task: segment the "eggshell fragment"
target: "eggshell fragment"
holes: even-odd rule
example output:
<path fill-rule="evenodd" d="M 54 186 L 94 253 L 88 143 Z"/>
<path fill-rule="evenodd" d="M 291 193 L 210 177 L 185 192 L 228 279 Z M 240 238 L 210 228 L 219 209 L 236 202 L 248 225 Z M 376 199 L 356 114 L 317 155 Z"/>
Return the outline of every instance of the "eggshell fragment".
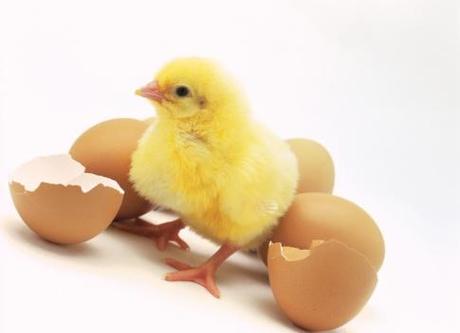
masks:
<path fill-rule="evenodd" d="M 123 118 L 106 120 L 90 128 L 82 134 L 77 139 L 72 146 L 69 153 L 74 159 L 83 164 L 88 172 L 115 179 L 125 191 L 124 199 L 116 218 L 118 220 L 134 218 L 140 216 L 152 209 L 152 204 L 139 196 L 135 191 L 129 179 L 129 171 L 131 163 L 131 155 L 137 147 L 138 142 L 142 135 L 153 122 L 153 118 L 142 120 Z"/>
<path fill-rule="evenodd" d="M 72 244 L 82 242 L 92 238 L 107 228 L 113 220 L 121 204 L 124 191 L 114 180 L 89 173 L 84 173 L 84 167 L 79 163 L 75 161 L 68 155 L 57 155 L 37 158 L 21 166 L 13 173 L 9 184 L 12 197 L 15 206 L 25 223 L 34 231 L 43 238 L 59 244 Z"/>
<path fill-rule="evenodd" d="M 376 285 L 377 279 L 376 272 L 364 255 L 342 243 L 334 240 L 329 240 L 321 243 L 317 243 L 309 250 L 303 250 L 290 247 L 284 247 L 279 243 L 271 243 L 268 252 L 268 267 L 270 284 L 276 300 L 280 308 L 293 323 L 307 330 L 327 330 L 336 328 L 343 325 L 359 313 L 370 297 Z"/>
<path fill-rule="evenodd" d="M 298 138 L 286 140 L 293 152 L 296 156 L 298 164 L 299 178 L 297 189 L 297 193 L 314 192 L 319 192 L 332 193 L 334 185 L 335 174 L 333 161 L 327 150 L 320 144 L 312 140 Z"/>
<path fill-rule="evenodd" d="M 274 230 L 271 238 L 272 242 L 280 242 L 285 245 L 303 249 L 308 248 L 314 239 L 336 239 L 364 254 L 378 271 L 383 263 L 385 252 L 384 241 L 381 232 L 374 221 L 362 208 L 350 201 L 330 194 L 322 193 L 303 193 L 297 195 L 287 212 Z M 266 258 L 264 254 L 264 246 L 260 248 L 262 258 Z"/>

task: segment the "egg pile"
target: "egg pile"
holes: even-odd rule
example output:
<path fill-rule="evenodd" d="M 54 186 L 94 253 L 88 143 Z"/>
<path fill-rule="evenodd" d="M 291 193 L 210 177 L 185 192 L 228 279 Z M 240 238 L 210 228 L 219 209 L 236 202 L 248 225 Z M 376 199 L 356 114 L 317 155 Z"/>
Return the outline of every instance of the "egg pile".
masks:
<path fill-rule="evenodd" d="M 299 178 L 296 198 L 267 241 L 259 249 L 259 255 L 267 266 L 271 289 L 280 308 L 293 323 L 308 330 L 324 330 L 339 327 L 354 317 L 368 301 L 376 285 L 378 272 L 383 262 L 385 249 L 382 234 L 374 221 L 361 207 L 350 201 L 332 194 L 335 174 L 332 158 L 325 148 L 315 141 L 304 139 L 289 139 L 288 143 L 298 160 Z M 67 154 L 37 158 L 21 166 L 13 173 L 9 185 L 14 204 L 27 226 L 46 240 L 60 244 L 72 244 L 88 240 L 105 230 L 113 221 L 137 218 L 152 209 L 152 204 L 137 195 L 128 177 L 132 154 L 143 134 L 154 120 L 139 120 L 125 118 L 109 120 L 96 125 L 84 132 L 74 143 Z"/>
<path fill-rule="evenodd" d="M 44 239 L 59 244 L 74 244 L 91 239 L 106 229 L 114 220 L 127 219 L 138 217 L 151 210 L 151 204 L 136 194 L 128 177 L 132 154 L 137 146 L 138 141 L 151 123 L 152 118 L 144 121 L 126 118 L 120 118 L 102 122 L 85 131 L 74 143 L 67 154 L 37 158 L 22 165 L 13 174 L 10 180 L 10 191 L 15 207 L 27 226 Z"/>
<path fill-rule="evenodd" d="M 316 142 L 304 139 L 293 139 L 288 142 L 298 161 L 299 177 L 298 192 L 286 214 L 282 218 L 269 239 L 259 249 L 259 255 L 268 266 L 269 279 L 272 291 L 279 306 L 289 319 L 297 325 L 308 330 L 329 330 L 341 326 L 353 318 L 364 306 L 372 294 L 377 282 L 377 273 L 383 263 L 385 250 L 383 237 L 376 223 L 361 207 L 350 201 L 332 194 L 335 174 L 332 160 L 328 152 Z"/>
<path fill-rule="evenodd" d="M 125 118 L 109 120 L 98 124 L 85 131 L 75 142 L 71 147 L 69 152 L 72 158 L 84 165 L 87 171 L 93 173 L 114 179 L 118 182 L 125 192 L 122 204 L 115 219 L 119 220 L 132 218 L 140 216 L 147 212 L 151 209 L 151 204 L 139 196 L 134 190 L 128 177 L 131 161 L 131 156 L 137 146 L 138 141 L 149 125 L 150 121 L 143 121 Z"/>

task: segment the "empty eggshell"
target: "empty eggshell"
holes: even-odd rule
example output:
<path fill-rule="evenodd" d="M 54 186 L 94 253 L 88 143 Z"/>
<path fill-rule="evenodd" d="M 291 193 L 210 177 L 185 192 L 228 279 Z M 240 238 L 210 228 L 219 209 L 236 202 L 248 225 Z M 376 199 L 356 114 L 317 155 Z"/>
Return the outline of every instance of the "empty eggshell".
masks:
<path fill-rule="evenodd" d="M 56 155 L 45 157 L 39 157 L 19 167 L 12 175 L 9 185 L 14 205 L 26 224 L 41 237 L 55 243 L 64 244 L 72 244 L 85 241 L 97 235 L 108 227 L 117 213 L 122 201 L 124 192 L 117 182 L 108 178 L 84 172 L 85 168 L 68 155 Z"/>
<path fill-rule="evenodd" d="M 151 204 L 146 200 L 140 197 L 134 189 L 129 179 L 129 171 L 131 163 L 131 156 L 137 146 L 138 142 L 142 135 L 153 122 L 155 118 L 149 118 L 145 120 L 141 120 L 125 118 L 106 120 L 90 128 L 82 134 L 77 139 L 70 150 L 70 155 L 76 160 L 85 166 L 86 170 L 89 172 L 116 180 L 125 191 L 124 199 L 116 218 L 118 220 L 134 218 L 142 215 L 151 209 Z"/>
<path fill-rule="evenodd" d="M 320 144 L 312 140 L 298 138 L 286 140 L 293 152 L 296 156 L 298 164 L 299 178 L 297 189 L 297 193 L 312 192 L 320 192 L 331 193 L 333 189 L 335 176 L 333 160 L 327 150 Z"/>
<path fill-rule="evenodd" d="M 366 257 L 342 243 L 334 240 L 315 243 L 309 251 L 290 247 L 284 247 L 279 243 L 270 243 L 268 254 L 268 264 L 269 278 L 272 291 L 279 306 L 289 319 L 298 326 L 308 330 L 327 330 L 336 328 L 343 325 L 357 315 L 371 296 L 377 281 L 376 271 L 370 264 Z"/>
<path fill-rule="evenodd" d="M 304 249 L 308 248 L 313 239 L 335 239 L 344 243 L 365 255 L 378 271 L 383 263 L 385 252 L 384 241 L 381 232 L 374 221 L 362 208 L 350 201 L 327 193 L 303 193 L 297 195 L 288 210 L 274 230 L 271 238 L 272 242 L 280 242 L 284 245 Z M 266 258 L 266 243 L 260 249 L 262 259 Z"/>

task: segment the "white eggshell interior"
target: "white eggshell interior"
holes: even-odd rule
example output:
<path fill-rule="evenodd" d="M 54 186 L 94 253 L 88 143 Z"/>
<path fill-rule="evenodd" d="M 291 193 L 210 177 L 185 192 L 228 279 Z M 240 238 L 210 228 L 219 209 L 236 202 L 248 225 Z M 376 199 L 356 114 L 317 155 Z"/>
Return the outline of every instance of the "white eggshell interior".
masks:
<path fill-rule="evenodd" d="M 89 173 L 85 173 L 85 168 L 83 165 L 71 158 L 70 154 L 64 154 L 60 155 L 54 155 L 42 157 L 38 157 L 18 167 L 13 173 L 10 178 L 10 183 L 15 182 L 20 184 L 24 187 L 26 191 L 33 192 L 39 187 L 41 183 L 45 183 L 57 185 L 73 185 L 80 186 L 83 193 L 87 193 L 97 186 L 101 185 L 112 188 L 123 194 L 123 190 L 116 181 L 109 178 Z"/>
<path fill-rule="evenodd" d="M 297 261 L 306 259 L 311 253 L 311 250 L 305 249 L 300 249 L 292 247 L 285 246 L 281 246 L 280 249 L 281 256 L 287 261 Z"/>
<path fill-rule="evenodd" d="M 95 187 L 100 184 L 104 186 L 112 188 L 120 192 L 120 193 L 124 193 L 123 189 L 119 185 L 115 180 L 105 177 L 89 173 L 84 173 L 68 181 L 66 185 L 75 185 L 81 187 L 83 194 L 88 192 Z"/>

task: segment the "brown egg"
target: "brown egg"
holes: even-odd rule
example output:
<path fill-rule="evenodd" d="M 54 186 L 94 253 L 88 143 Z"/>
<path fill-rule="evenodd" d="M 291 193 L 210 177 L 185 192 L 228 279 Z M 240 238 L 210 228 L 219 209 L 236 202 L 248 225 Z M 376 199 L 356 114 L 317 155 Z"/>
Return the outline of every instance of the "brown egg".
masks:
<path fill-rule="evenodd" d="M 334 165 L 331 157 L 327 150 L 317 142 L 306 139 L 296 138 L 287 140 L 287 142 L 297 158 L 299 174 L 299 179 L 297 193 L 312 192 L 321 192 L 332 193 L 334 182 L 335 173 L 334 172 Z"/>
<path fill-rule="evenodd" d="M 276 300 L 280 308 L 293 323 L 307 330 L 327 330 L 334 329 L 346 323 L 359 313 L 370 297 L 376 285 L 377 279 L 376 272 L 364 255 L 342 243 L 334 240 L 314 243 L 309 251 L 290 247 L 284 247 L 279 243 L 271 243 L 269 247 L 268 260 L 269 281 Z"/>
<path fill-rule="evenodd" d="M 19 167 L 14 173 L 10 181 L 10 190 L 14 204 L 20 215 L 28 226 L 44 239 L 61 244 L 72 244 L 82 242 L 92 238 L 107 228 L 116 216 L 123 199 L 123 190 L 114 180 L 104 177 L 84 172 L 84 167 L 68 155 L 56 155 L 52 156 L 37 158 Z"/>
<path fill-rule="evenodd" d="M 125 194 L 121 207 L 116 217 L 117 220 L 133 218 L 140 216 L 147 212 L 151 209 L 151 204 L 142 198 L 135 192 L 129 179 L 129 172 L 131 161 L 131 156 L 137 146 L 139 140 L 151 122 L 151 118 L 145 121 L 125 118 L 107 120 L 92 127 L 85 132 L 78 138 L 70 149 L 70 153 L 73 158 L 83 164 L 89 172 L 111 178 L 117 181 L 124 190 Z"/>
<path fill-rule="evenodd" d="M 378 227 L 370 216 L 360 207 L 348 200 L 327 193 L 303 193 L 296 196 L 288 211 L 275 229 L 270 240 L 274 242 L 280 242 L 284 245 L 304 249 L 308 248 L 313 239 L 335 239 L 344 243 L 365 255 L 374 267 L 379 271 L 384 259 L 385 249 L 382 235 Z M 264 249 L 262 245 L 261 250 L 262 258 L 266 257 L 263 253 Z"/>

